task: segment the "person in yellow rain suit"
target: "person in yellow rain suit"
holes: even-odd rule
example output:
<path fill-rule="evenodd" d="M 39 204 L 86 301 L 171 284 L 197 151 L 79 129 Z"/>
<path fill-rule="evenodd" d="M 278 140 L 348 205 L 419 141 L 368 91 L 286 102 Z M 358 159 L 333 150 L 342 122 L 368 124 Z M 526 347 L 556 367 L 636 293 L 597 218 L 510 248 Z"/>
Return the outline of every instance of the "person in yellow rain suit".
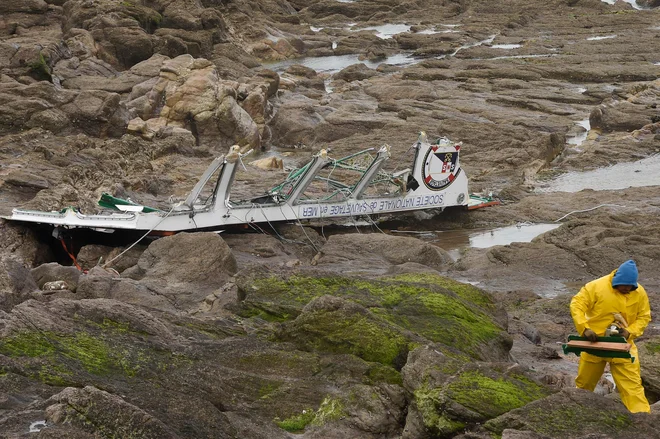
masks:
<path fill-rule="evenodd" d="M 630 412 L 650 412 L 649 404 L 645 396 L 642 384 L 637 349 L 633 340 L 641 335 L 652 318 L 647 294 L 643 287 L 637 283 L 638 277 L 638 270 L 634 261 L 628 260 L 610 274 L 588 283 L 572 298 L 570 309 L 573 320 L 579 334 L 591 341 L 597 341 L 598 337 L 605 335 L 605 330 L 614 323 L 623 328 L 620 334 L 632 344 L 630 354 L 636 359 L 632 363 L 630 359 L 598 357 L 585 352 L 581 352 L 576 387 L 593 391 L 603 373 L 606 363 L 610 363 L 610 369 L 622 401 Z"/>

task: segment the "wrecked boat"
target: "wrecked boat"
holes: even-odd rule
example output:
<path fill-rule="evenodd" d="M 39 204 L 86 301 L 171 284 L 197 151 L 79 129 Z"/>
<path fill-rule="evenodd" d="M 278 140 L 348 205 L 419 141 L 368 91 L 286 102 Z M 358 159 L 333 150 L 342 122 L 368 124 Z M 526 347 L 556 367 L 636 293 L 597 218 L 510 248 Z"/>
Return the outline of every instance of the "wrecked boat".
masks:
<path fill-rule="evenodd" d="M 66 229 L 83 228 L 104 232 L 119 230 L 145 231 L 164 234 L 173 232 L 221 228 L 227 226 L 246 224 L 327 219 L 342 217 L 358 217 L 430 209 L 444 209 L 451 206 L 479 207 L 496 203 L 492 200 L 471 196 L 468 192 L 468 178 L 461 168 L 459 159 L 461 144 L 442 137 L 430 143 L 423 132 L 411 147 L 414 151 L 412 167 L 393 173 L 383 172 L 383 166 L 390 157 L 390 148 L 386 144 L 376 151 L 372 148 L 340 159 L 330 159 L 326 150 L 321 150 L 304 166 L 291 172 L 283 182 L 257 197 L 243 200 L 231 200 L 231 189 L 241 158 L 245 156 L 235 145 L 227 155 L 216 158 L 206 170 L 185 200 L 172 205 L 169 210 L 153 208 L 103 194 L 98 205 L 107 209 L 109 213 L 85 214 L 73 207 L 49 212 L 19 209 L 14 209 L 7 220 L 43 224 Z M 354 178 L 340 179 L 335 177 L 348 174 Z"/>

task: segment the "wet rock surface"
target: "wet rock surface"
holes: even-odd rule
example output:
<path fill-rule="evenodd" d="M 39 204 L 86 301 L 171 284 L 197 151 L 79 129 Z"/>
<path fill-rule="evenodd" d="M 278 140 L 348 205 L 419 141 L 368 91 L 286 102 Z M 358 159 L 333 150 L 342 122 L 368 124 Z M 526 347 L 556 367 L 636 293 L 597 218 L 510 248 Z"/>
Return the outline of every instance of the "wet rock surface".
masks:
<path fill-rule="evenodd" d="M 651 415 L 627 413 L 606 376 L 592 393 L 573 389 L 578 357 L 561 354 L 560 343 L 574 331 L 567 304 L 583 283 L 610 272 L 626 259 L 636 259 L 654 311 L 659 303 L 660 192 L 650 176 L 658 174 L 657 163 L 634 165 L 660 152 L 658 2 L 550 1 L 429 1 L 396 3 L 385 1 L 185 1 L 35 0 L 0 2 L 0 214 L 8 215 L 14 207 L 51 211 L 71 205 L 92 213 L 102 192 L 166 210 L 184 198 L 212 159 L 237 144 L 260 164 L 239 170 L 232 200 L 262 193 L 323 148 L 334 158 L 388 143 L 392 154 L 386 170 L 399 172 L 413 160 L 409 148 L 421 131 L 463 142 L 460 159 L 474 192 L 492 193 L 503 201 L 500 206 L 468 212 L 450 210 L 389 218 L 377 228 L 368 217 L 366 224 L 267 224 L 239 233 L 185 233 L 143 241 L 120 256 L 138 237 L 80 235 L 60 242 L 48 229 L 0 221 L 0 433 L 9 437 L 308 438 L 659 438 L 656 405 Z M 651 404 L 660 397 L 659 327 L 653 321 L 638 344 L 643 379 Z M 492 246 L 476 246 L 472 232 L 497 234 L 500 226 L 558 224 L 542 236 Z M 582 190 L 570 180 L 596 168 L 600 173 L 594 188 Z M 632 181 L 636 187 L 600 190 L 607 181 Z M 553 183 L 558 176 L 567 181 L 559 193 Z M 631 163 L 624 173 L 608 165 Z"/>
<path fill-rule="evenodd" d="M 490 421 L 484 425 L 485 429 L 495 432 L 503 432 L 505 428 L 538 432 L 547 437 L 589 437 L 589 435 L 601 435 L 605 437 L 637 437 L 641 435 L 645 437 L 658 437 L 658 433 L 655 425 L 657 414 L 643 415 L 630 413 L 622 406 L 613 401 L 599 397 L 593 393 L 580 389 L 566 389 L 559 393 L 542 400 L 531 403 L 523 408 L 514 410 Z M 583 410 L 589 406 L 594 410 Z M 599 400 L 595 409 L 593 404 Z"/>

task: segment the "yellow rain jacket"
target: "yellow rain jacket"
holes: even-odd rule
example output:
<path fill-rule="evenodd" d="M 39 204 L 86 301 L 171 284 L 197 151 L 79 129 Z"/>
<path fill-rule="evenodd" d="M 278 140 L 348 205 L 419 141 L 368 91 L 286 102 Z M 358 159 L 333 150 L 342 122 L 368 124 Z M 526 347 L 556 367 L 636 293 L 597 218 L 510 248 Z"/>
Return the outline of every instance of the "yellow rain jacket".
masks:
<path fill-rule="evenodd" d="M 628 294 L 620 293 L 612 287 L 612 280 L 616 271 L 615 270 L 607 276 L 602 277 L 586 284 L 572 300 L 570 306 L 571 314 L 578 332 L 581 336 L 586 329 L 591 329 L 600 337 L 605 336 L 605 331 L 614 321 L 614 313 L 620 313 L 630 325 L 626 328 L 630 333 L 629 342 L 635 344 L 632 340 L 642 335 L 651 318 L 651 314 L 649 302 L 645 289 L 640 285 Z M 593 356 L 586 354 L 589 358 Z M 629 362 L 630 360 L 622 359 Z"/>
<path fill-rule="evenodd" d="M 640 285 L 628 294 L 623 294 L 612 288 L 612 282 L 616 269 L 610 274 L 588 283 L 571 300 L 570 309 L 578 334 L 582 335 L 586 329 L 591 329 L 600 337 L 604 336 L 607 328 L 615 321 L 614 314 L 618 313 L 622 315 L 628 324 L 626 328 L 630 334 L 628 342 L 632 344 L 630 353 L 636 360 L 632 364 L 630 359 L 597 357 L 583 351 L 580 356 L 580 364 L 576 383 L 578 387 L 593 391 L 604 370 L 605 364 L 609 361 L 611 370 L 623 402 L 631 412 L 649 412 L 649 407 L 642 387 L 637 349 L 633 340 L 642 335 L 651 318 L 649 301 L 645 289 Z"/>

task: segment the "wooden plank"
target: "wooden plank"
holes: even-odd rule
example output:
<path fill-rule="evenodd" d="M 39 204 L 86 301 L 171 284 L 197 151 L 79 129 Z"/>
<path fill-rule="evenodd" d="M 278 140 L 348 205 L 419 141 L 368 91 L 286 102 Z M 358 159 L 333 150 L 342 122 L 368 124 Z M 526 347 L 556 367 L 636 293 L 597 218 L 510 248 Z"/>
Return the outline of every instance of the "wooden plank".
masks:
<path fill-rule="evenodd" d="M 568 347 L 587 349 L 600 350 L 620 352 L 629 352 L 631 348 L 631 344 L 627 343 L 605 342 L 592 342 L 586 341 L 572 340 L 567 343 Z"/>

